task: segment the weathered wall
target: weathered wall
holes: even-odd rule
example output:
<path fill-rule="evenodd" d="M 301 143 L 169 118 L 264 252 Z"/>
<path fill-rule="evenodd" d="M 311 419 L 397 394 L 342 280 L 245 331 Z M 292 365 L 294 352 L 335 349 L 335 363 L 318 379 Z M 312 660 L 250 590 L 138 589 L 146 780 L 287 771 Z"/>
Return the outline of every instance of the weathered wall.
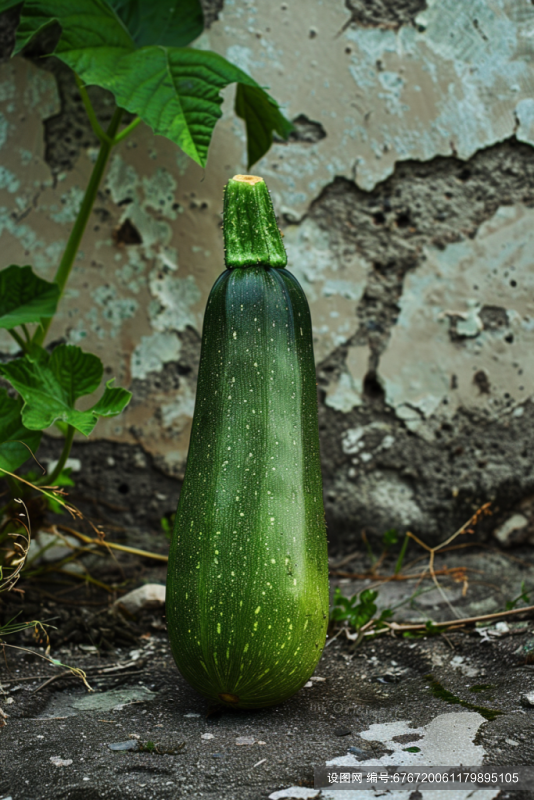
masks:
<path fill-rule="evenodd" d="M 314 327 L 326 506 L 331 540 L 355 540 L 362 529 L 376 535 L 393 526 L 440 540 L 484 501 L 493 500 L 496 514 L 485 526 L 523 540 L 534 535 L 533 379 L 534 309 L 534 121 L 532 40 L 534 7 L 528 0 L 409 0 L 394 2 L 383 0 L 289 0 L 274 4 L 259 0 L 228 0 L 210 4 L 210 25 L 196 45 L 225 55 L 269 87 L 297 128 L 288 143 L 277 143 L 253 171 L 267 178 L 284 232 L 290 266 L 308 293 Z M 132 404 L 121 417 L 98 424 L 93 444 L 76 446 L 84 477 L 112 501 L 116 493 L 127 494 L 138 524 L 150 524 L 174 505 L 172 481 L 165 479 L 166 493 L 158 492 L 158 471 L 179 479 L 183 472 L 193 409 L 203 310 L 211 285 L 223 267 L 220 221 L 222 187 L 229 177 L 245 170 L 244 131 L 232 112 L 233 88 L 229 89 L 204 172 L 169 143 L 141 125 L 114 155 L 51 337 L 81 344 L 102 357 L 107 371 L 135 393 Z M 37 60 L 42 42 L 28 56 L 0 64 L 0 226 L 2 265 L 31 263 L 46 278 L 52 278 L 97 150 L 71 75 L 58 62 Z M 101 120 L 110 118 L 110 98 L 102 91 L 90 90 Z M 0 348 L 13 354 L 14 343 L 3 335 Z M 1 44 L 7 53 L 10 38 L 4 31 Z"/>

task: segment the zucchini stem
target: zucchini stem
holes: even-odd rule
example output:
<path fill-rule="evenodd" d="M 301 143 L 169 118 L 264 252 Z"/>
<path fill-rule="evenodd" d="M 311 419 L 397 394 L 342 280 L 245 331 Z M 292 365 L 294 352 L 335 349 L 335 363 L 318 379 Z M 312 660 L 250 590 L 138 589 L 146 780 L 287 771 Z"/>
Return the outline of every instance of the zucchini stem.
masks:
<path fill-rule="evenodd" d="M 261 265 L 267 267 L 284 268 L 287 263 L 287 257 L 275 216 L 270 194 L 262 177 L 249 175 L 235 175 L 226 185 L 224 195 L 223 231 L 225 246 L 225 262 L 228 269 Z"/>

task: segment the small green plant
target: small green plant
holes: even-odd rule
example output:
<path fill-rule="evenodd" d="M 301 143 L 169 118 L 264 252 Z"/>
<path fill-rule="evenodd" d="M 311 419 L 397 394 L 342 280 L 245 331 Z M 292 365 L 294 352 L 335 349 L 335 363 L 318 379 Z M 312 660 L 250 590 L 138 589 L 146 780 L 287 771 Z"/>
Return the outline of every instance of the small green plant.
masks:
<path fill-rule="evenodd" d="M 372 566 L 371 571 L 374 573 L 379 568 L 394 545 L 398 544 L 399 540 L 398 531 L 393 528 L 386 530 L 382 537 L 382 550 L 380 556 L 376 556 L 364 531 L 362 534 L 362 540 L 364 544 Z M 409 542 L 409 538 L 406 534 L 403 539 L 400 551 L 396 563 L 394 571 L 396 575 L 400 572 L 406 553 Z"/>
<path fill-rule="evenodd" d="M 37 620 L 18 622 L 17 623 L 16 618 L 20 613 L 6 622 L 0 625 L 0 645 L 3 644 L 3 638 L 7 636 L 16 634 L 33 628 L 35 637 L 39 643 L 41 641 L 43 635 L 47 637 L 46 631 L 44 625 L 41 621 Z"/>
<path fill-rule="evenodd" d="M 166 538 L 170 541 L 172 536 L 175 518 L 175 513 L 164 516 L 160 519 L 160 525 L 163 532 Z"/>
<path fill-rule="evenodd" d="M 13 618 L 0 626 L 0 648 L 3 652 L 5 658 L 5 648 L 10 648 L 23 651 L 46 661 L 51 665 L 55 667 L 62 667 L 82 680 L 88 691 L 93 691 L 87 680 L 86 672 L 79 668 L 68 665 L 50 656 L 50 641 L 46 628 L 53 627 L 48 623 L 44 623 L 38 620 L 22 622 L 16 622 L 16 617 Z M 33 637 L 37 645 L 45 646 L 45 652 L 43 653 L 18 645 L 8 644 L 5 640 L 6 636 L 13 635 L 30 629 L 33 628 Z M 0 722 L 5 725 L 5 715 L 0 715 Z"/>
<path fill-rule="evenodd" d="M 524 580 L 521 583 L 521 591 L 519 595 L 515 598 L 507 602 L 506 601 L 505 610 L 511 610 L 515 608 L 520 601 L 526 604 L 530 603 L 530 597 L 527 593 L 527 589 Z"/>
<path fill-rule="evenodd" d="M 31 266 L 10 265 L 0 271 L 0 328 L 7 330 L 20 349 L 16 358 L 0 365 L 0 375 L 9 382 L 18 395 L 14 396 L 0 388 L 0 473 L 7 481 L 13 496 L 21 492 L 31 495 L 30 483 L 50 486 L 73 485 L 65 467 L 76 432 L 88 437 L 100 418 L 118 415 L 130 401 L 131 393 L 108 380 L 100 397 L 89 409 L 79 410 L 77 401 L 101 389 L 104 365 L 97 356 L 69 343 L 45 349 L 46 336 L 64 292 L 112 150 L 131 134 L 141 121 L 179 146 L 193 160 L 204 168 L 213 130 L 221 114 L 221 90 L 231 83 L 237 83 L 235 113 L 245 122 L 248 167 L 264 155 L 272 144 L 273 130 L 285 140 L 293 128 L 276 103 L 254 79 L 219 54 L 189 46 L 203 32 L 204 22 L 200 0 L 181 0 L 180 4 L 159 0 L 0 0 L 0 13 L 17 5 L 21 10 L 13 56 L 21 52 L 37 33 L 54 24 L 62 30 L 52 54 L 73 70 L 83 104 L 100 147 L 83 199 L 52 283 L 34 274 Z M 21 485 L 15 471 L 38 449 L 43 431 L 54 425 L 63 433 L 63 449 L 54 469 Z M 111 92 L 117 104 L 107 130 L 102 129 L 85 88 L 94 84 Z M 124 112 L 130 112 L 135 118 L 120 130 Z M 9 506 L 0 509 L 0 519 L 4 516 Z M 51 498 L 48 508 L 58 509 Z"/>
<path fill-rule="evenodd" d="M 335 622 L 346 622 L 357 632 L 374 619 L 374 628 L 379 628 L 384 627 L 383 622 L 392 617 L 394 612 L 390 609 L 384 609 L 375 620 L 375 615 L 377 611 L 377 607 L 375 601 L 378 596 L 378 592 L 367 588 L 349 599 L 342 595 L 340 590 L 337 586 L 334 593 L 333 604 L 330 616 L 331 620 Z"/>

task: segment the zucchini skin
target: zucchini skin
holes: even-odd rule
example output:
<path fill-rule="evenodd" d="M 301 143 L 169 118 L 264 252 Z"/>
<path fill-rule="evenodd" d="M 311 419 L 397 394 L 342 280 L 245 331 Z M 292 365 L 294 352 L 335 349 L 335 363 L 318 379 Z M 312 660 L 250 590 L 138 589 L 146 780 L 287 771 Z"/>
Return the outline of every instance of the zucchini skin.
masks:
<path fill-rule="evenodd" d="M 196 402 L 186 472 L 176 515 L 168 568 L 166 612 L 172 652 L 180 672 L 193 687 L 213 701 L 239 708 L 257 708 L 282 702 L 300 689 L 313 673 L 324 646 L 328 621 L 328 569 L 318 431 L 316 383 L 310 315 L 307 300 L 296 278 L 287 270 L 261 265 L 225 270 L 213 286 L 205 312 Z"/>

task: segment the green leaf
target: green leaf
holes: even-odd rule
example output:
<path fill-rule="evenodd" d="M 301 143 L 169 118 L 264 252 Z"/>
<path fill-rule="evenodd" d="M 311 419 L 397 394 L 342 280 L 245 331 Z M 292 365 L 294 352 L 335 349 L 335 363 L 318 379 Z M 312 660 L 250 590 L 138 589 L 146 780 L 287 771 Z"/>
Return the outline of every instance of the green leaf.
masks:
<path fill-rule="evenodd" d="M 115 379 L 114 378 L 106 382 L 106 387 L 104 393 L 98 402 L 92 409 L 92 413 L 102 417 L 116 416 L 124 409 L 132 397 L 132 393 L 122 388 L 110 388 Z"/>
<path fill-rule="evenodd" d="M 166 538 L 171 541 L 172 537 L 172 533 L 175 521 L 175 513 L 173 513 L 160 518 L 160 524 Z"/>
<path fill-rule="evenodd" d="M 40 348 L 28 356 L 0 365 L 0 373 L 6 377 L 23 398 L 22 419 L 25 426 L 31 430 L 43 430 L 58 420 L 71 425 L 86 436 L 92 432 L 99 417 L 116 415 L 125 407 L 132 395 L 124 389 L 110 389 L 108 381 L 103 397 L 89 410 L 81 411 L 74 408 L 75 399 L 92 392 L 99 386 L 103 371 L 103 365 L 99 358 L 92 354 L 84 353 L 79 347 L 71 345 L 59 345 L 50 356 L 44 349 Z"/>
<path fill-rule="evenodd" d="M 87 84 L 99 84 L 113 93 L 118 105 L 139 116 L 158 134 L 164 135 L 175 143 L 199 165 L 205 166 L 213 129 L 221 115 L 222 98 L 220 91 L 232 82 L 254 86 L 258 91 L 255 104 L 242 107 L 248 134 L 252 136 L 261 134 L 262 138 L 258 143 L 249 141 L 247 147 L 257 159 L 267 152 L 273 135 L 266 136 L 265 129 L 271 132 L 276 122 L 280 130 L 284 130 L 282 121 L 289 125 L 274 102 L 254 80 L 241 70 L 216 53 L 185 48 L 157 47 L 145 47 L 138 50 L 111 48 L 91 48 L 80 55 L 77 51 L 63 50 L 61 39 L 55 53 L 77 72 Z M 261 115 L 267 108 L 270 116 L 266 119 Z"/>
<path fill-rule="evenodd" d="M 260 159 L 272 146 L 272 133 L 274 129 L 283 139 L 287 139 L 294 127 L 282 114 L 276 101 L 258 86 L 248 85 L 244 83 L 238 83 L 235 101 L 235 114 L 245 121 L 247 136 L 247 170 Z"/>
<path fill-rule="evenodd" d="M 0 272 L 0 328 L 11 329 L 18 325 L 37 322 L 42 318 L 52 317 L 55 313 L 59 297 L 59 288 L 57 284 L 48 282 L 40 278 L 33 273 L 31 266 L 20 267 L 13 264 Z"/>
<path fill-rule="evenodd" d="M 23 4 L 13 55 L 18 54 L 31 40 L 37 33 L 54 22 L 60 23 L 62 33 L 56 54 L 59 48 L 75 51 L 83 58 L 84 50 L 91 47 L 109 47 L 134 48 L 134 41 L 112 8 L 103 0 L 27 0 Z M 4 10 L 4 3 L 0 0 L 0 11 Z"/>
<path fill-rule="evenodd" d="M 197 0 L 130 0 L 106 0 L 121 19 L 137 46 L 156 45 L 183 47 L 188 45 L 202 33 L 204 25 L 203 9 Z"/>
<path fill-rule="evenodd" d="M 50 360 L 50 368 L 64 391 L 70 405 L 74 405 L 75 400 L 96 390 L 100 384 L 103 374 L 103 365 L 100 359 L 96 355 L 84 352 L 80 347 L 69 345 L 60 345 L 53 350 Z"/>
<path fill-rule="evenodd" d="M 377 607 L 374 602 L 379 592 L 368 589 L 364 590 L 358 595 L 353 596 L 350 600 L 342 595 L 337 587 L 334 594 L 334 606 L 331 612 L 331 619 L 335 621 L 340 621 L 347 620 L 352 628 L 357 631 L 374 617 Z M 386 609 L 381 612 L 377 627 L 380 627 L 381 622 L 394 614 L 390 609 Z"/>
<path fill-rule="evenodd" d="M 98 85 L 112 92 L 118 105 L 143 119 L 155 132 L 172 140 L 199 165 L 206 166 L 208 149 L 214 127 L 221 115 L 221 90 L 231 83 L 238 83 L 236 111 L 245 121 L 248 139 L 247 146 L 249 166 L 264 155 L 271 143 L 273 129 L 286 139 L 293 127 L 283 116 L 276 102 L 247 74 L 216 53 L 164 44 L 137 45 L 135 37 L 141 35 L 136 26 L 136 8 L 126 15 L 126 0 L 121 0 L 116 11 L 103 0 L 25 0 L 17 34 L 15 53 L 20 51 L 38 31 L 55 21 L 61 25 L 62 32 L 54 54 L 76 72 L 87 85 Z M 152 41 L 157 27 L 151 23 L 147 38 Z M 132 30 L 131 34 L 119 15 L 119 11 L 124 14 Z"/>
<path fill-rule="evenodd" d="M 21 0 L 0 0 L 0 13 L 4 12 L 10 8 L 20 5 L 21 5 Z"/>
<path fill-rule="evenodd" d="M 394 544 L 398 543 L 398 535 L 397 530 L 392 528 L 385 532 L 382 539 L 383 548 L 387 548 Z"/>
<path fill-rule="evenodd" d="M 12 472 L 23 464 L 31 455 L 30 450 L 35 453 L 38 449 L 41 437 L 41 432 L 28 430 L 23 424 L 21 418 L 22 400 L 18 398 L 10 398 L 5 389 L 0 388 L 0 467 L 8 471 Z"/>
<path fill-rule="evenodd" d="M 365 589 L 360 594 L 360 602 L 365 603 L 370 603 L 375 600 L 378 595 L 378 592 L 369 589 Z"/>
<path fill-rule="evenodd" d="M 521 593 L 517 597 L 510 601 L 506 602 L 505 609 L 510 610 L 514 609 L 517 605 L 520 600 L 527 604 L 530 602 L 529 594 L 528 596 L 525 581 L 521 581 Z"/>

